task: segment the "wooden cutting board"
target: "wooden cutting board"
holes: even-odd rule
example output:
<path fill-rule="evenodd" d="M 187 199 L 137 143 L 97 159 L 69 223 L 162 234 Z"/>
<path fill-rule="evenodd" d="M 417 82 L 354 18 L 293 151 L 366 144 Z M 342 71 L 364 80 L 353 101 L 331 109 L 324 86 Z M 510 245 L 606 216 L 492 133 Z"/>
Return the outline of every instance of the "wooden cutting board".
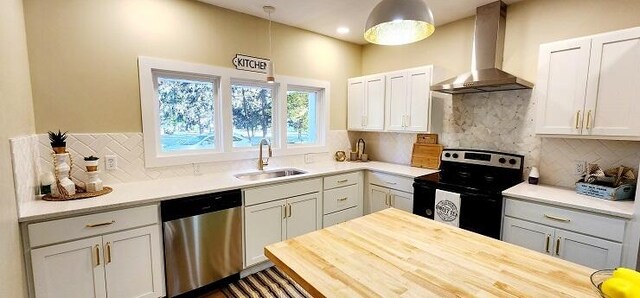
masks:
<path fill-rule="evenodd" d="M 443 146 L 436 144 L 424 144 L 414 143 L 411 162 L 411 166 L 416 167 L 426 168 L 433 169 L 439 169 L 440 164 L 440 160 L 441 154 L 443 150 Z"/>

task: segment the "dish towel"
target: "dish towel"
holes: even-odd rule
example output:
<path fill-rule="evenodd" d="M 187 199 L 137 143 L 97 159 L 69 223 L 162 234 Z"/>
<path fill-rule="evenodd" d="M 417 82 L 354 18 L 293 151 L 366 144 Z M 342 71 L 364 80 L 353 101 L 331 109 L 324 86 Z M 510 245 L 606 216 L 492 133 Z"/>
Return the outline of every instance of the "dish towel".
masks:
<path fill-rule="evenodd" d="M 441 222 L 457 227 L 459 227 L 460 200 L 460 194 L 436 189 L 435 197 L 434 212 L 435 210 L 434 219 L 436 221 Z"/>

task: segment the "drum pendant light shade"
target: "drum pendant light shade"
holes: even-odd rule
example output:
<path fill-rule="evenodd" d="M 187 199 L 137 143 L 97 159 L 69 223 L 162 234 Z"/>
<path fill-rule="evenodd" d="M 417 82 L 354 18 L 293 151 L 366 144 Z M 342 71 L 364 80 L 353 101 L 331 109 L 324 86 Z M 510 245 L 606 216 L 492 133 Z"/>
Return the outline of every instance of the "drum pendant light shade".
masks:
<path fill-rule="evenodd" d="M 419 41 L 431 35 L 435 30 L 434 22 L 432 12 L 424 1 L 420 0 L 383 0 L 373 9 L 368 18 L 366 23 L 364 37 L 368 42 L 383 45 L 398 45 L 407 44 Z"/>

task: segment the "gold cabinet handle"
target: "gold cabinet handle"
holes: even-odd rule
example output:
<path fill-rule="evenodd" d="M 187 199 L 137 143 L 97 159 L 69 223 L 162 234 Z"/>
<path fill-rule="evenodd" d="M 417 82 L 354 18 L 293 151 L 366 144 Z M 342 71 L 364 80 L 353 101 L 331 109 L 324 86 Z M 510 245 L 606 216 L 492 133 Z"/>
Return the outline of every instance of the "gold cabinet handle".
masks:
<path fill-rule="evenodd" d="M 342 202 L 348 200 L 348 198 L 346 197 L 342 198 L 340 198 L 336 201 Z"/>
<path fill-rule="evenodd" d="M 107 264 L 111 263 L 111 244 L 112 243 L 108 242 L 106 244 L 106 259 L 105 264 Z"/>
<path fill-rule="evenodd" d="M 283 204 L 285 205 L 282 205 L 283 211 L 283 219 L 286 219 L 287 217 L 287 204 Z"/>
<path fill-rule="evenodd" d="M 348 179 L 345 179 L 336 181 L 338 183 L 344 183 L 350 181 Z"/>
<path fill-rule="evenodd" d="M 554 216 L 548 215 L 549 214 L 544 214 L 544 217 L 552 220 L 564 222 L 568 222 L 572 221 L 570 219 L 562 218 Z"/>
<path fill-rule="evenodd" d="M 111 220 L 113 221 L 101 223 L 95 224 L 87 224 L 86 227 L 89 228 L 104 226 L 113 224 L 114 222 L 115 224 L 115 220 Z"/>
<path fill-rule="evenodd" d="M 561 237 L 559 237 L 556 239 L 556 243 L 555 254 L 557 256 L 559 256 L 559 252 L 560 248 Z"/>
<path fill-rule="evenodd" d="M 590 122 L 591 116 L 591 110 L 589 110 L 587 114 L 586 125 L 586 129 L 590 129 L 591 127 L 591 120 Z"/>
<path fill-rule="evenodd" d="M 580 111 L 577 111 L 576 115 L 575 126 L 576 129 L 580 129 Z"/>
<path fill-rule="evenodd" d="M 291 209 L 291 205 L 289 204 L 287 204 L 286 209 L 286 213 L 288 214 L 287 217 L 291 217 L 292 214 Z"/>
<path fill-rule="evenodd" d="M 545 249 L 546 253 L 547 253 L 551 252 L 549 250 L 550 240 L 550 236 L 548 233 L 546 236 L 546 242 Z"/>
<path fill-rule="evenodd" d="M 100 265 L 100 252 L 99 248 L 100 248 L 98 244 L 96 244 L 94 248 L 95 250 L 96 263 L 95 266 L 96 267 Z"/>
<path fill-rule="evenodd" d="M 395 185 L 398 183 L 386 181 L 385 183 L 389 185 Z"/>

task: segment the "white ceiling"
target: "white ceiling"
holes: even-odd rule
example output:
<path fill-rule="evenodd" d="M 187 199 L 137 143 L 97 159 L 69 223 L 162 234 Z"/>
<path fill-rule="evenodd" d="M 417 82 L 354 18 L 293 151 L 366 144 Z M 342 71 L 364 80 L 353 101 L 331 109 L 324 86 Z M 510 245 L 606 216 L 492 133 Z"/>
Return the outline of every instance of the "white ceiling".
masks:
<path fill-rule="evenodd" d="M 267 19 L 267 15 L 263 10 L 263 6 L 268 5 L 274 6 L 276 10 L 272 15 L 273 21 L 304 29 L 348 41 L 360 44 L 366 43 L 363 37 L 364 26 L 369 13 L 381 0 L 198 0 L 214 5 Z M 497 0 L 426 0 L 434 16 L 436 27 L 447 23 L 474 15 L 476 7 L 482 5 L 496 1 Z M 344 34 L 338 34 L 336 30 L 341 26 L 350 28 L 350 33 Z M 507 5 L 521 0 L 503 0 Z"/>

